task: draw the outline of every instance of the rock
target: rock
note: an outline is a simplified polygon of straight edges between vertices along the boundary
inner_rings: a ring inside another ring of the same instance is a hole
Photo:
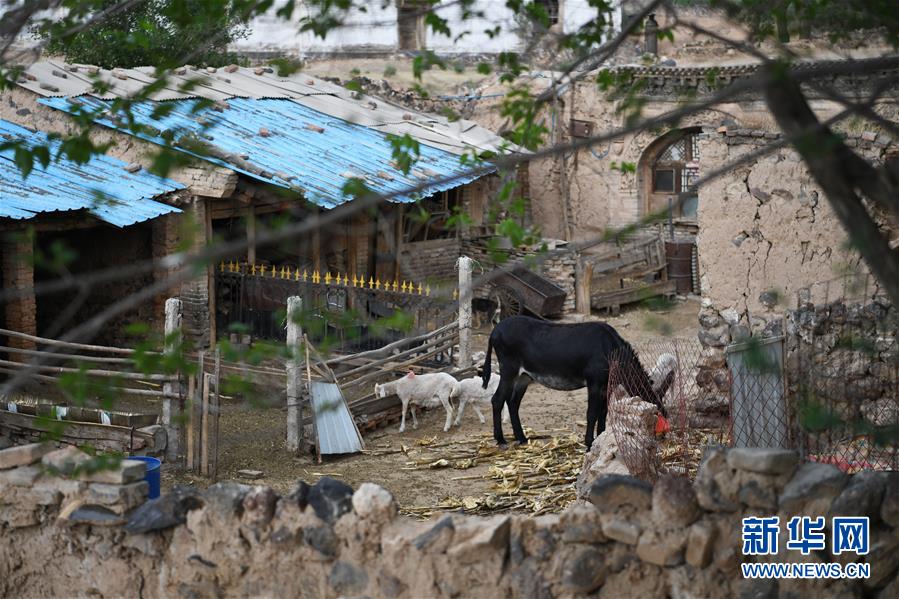
[[[71,474],[77,469],[84,466],[91,460],[90,456],[73,446],[67,446],[67,447],[46,453],[41,459],[42,464],[48,469],[55,473],[65,475]]]
[[[806,507],[810,512],[808,516],[826,512],[830,506],[830,502],[841,492],[847,482],[848,476],[835,466],[819,463],[805,463],[799,467],[792,479],[785,487],[779,499],[780,509],[790,513],[796,513]],[[815,507],[810,507],[813,502]]]
[[[88,486],[85,498],[87,503],[109,506],[118,513],[127,511],[141,504],[146,500],[149,489],[149,485],[145,480],[125,485],[116,485],[101,483],[93,483]]]
[[[335,523],[341,516],[352,509],[353,488],[341,481],[328,477],[323,477],[310,488],[308,494],[308,503],[320,519],[331,524]]]
[[[617,511],[620,507],[627,506],[638,511],[650,509],[652,504],[652,486],[648,483],[631,476],[612,474],[599,477],[593,484],[590,491],[589,500],[600,513],[609,513]]]
[[[146,502],[135,510],[130,516],[124,529],[130,534],[142,534],[153,531],[167,529],[185,522],[187,512],[202,507],[204,503],[201,493],[192,486],[178,485],[170,492],[160,497]]]
[[[692,484],[687,478],[671,476],[663,476],[656,483],[652,491],[652,518],[657,525],[664,528],[680,528],[688,526],[698,519],[701,513]]]
[[[78,501],[63,509],[60,513],[59,520],[66,522],[71,525],[86,524],[94,526],[119,526],[124,524],[128,521],[124,517],[103,506],[95,505],[85,505]]]
[[[748,479],[739,486],[738,499],[741,503],[749,507],[771,510],[775,510],[777,506],[778,495],[772,485],[762,485],[757,479]]]
[[[311,487],[304,481],[300,480],[294,489],[285,499],[286,501],[294,503],[302,510],[304,510],[308,504],[308,495]]]
[[[729,327],[725,323],[715,327],[700,328],[698,335],[700,343],[705,346],[716,347],[724,347],[729,343],[730,339]]]
[[[732,472],[727,465],[726,453],[723,449],[715,448],[710,448],[704,453],[694,485],[698,503],[704,510],[720,512],[735,512],[739,507],[735,500],[723,491],[721,487],[721,481],[728,481],[732,479]]]
[[[560,526],[562,530],[562,541],[566,543],[601,543],[607,540],[602,531],[602,525],[599,512],[591,505],[571,505],[563,511],[560,518]]]
[[[581,550],[571,558],[565,561],[562,571],[562,583],[567,590],[578,595],[590,593],[602,585],[607,575],[607,570],[603,556],[600,552],[592,548],[586,548]]]
[[[605,474],[617,474],[626,475],[630,474],[627,467],[618,455],[619,449],[614,434],[611,429],[607,427],[595,440],[589,451],[585,454],[584,465],[578,477],[576,484],[576,494],[579,499],[585,499],[589,496],[590,488],[596,479]]]
[[[251,487],[237,483],[226,482],[222,483],[217,483],[209,487],[204,494],[204,500],[208,507],[213,511],[220,514],[231,516],[235,515],[241,516],[243,509],[243,499],[250,492]]]
[[[737,342],[744,341],[750,339],[751,333],[748,327],[744,325],[733,325],[729,327],[729,334],[732,342],[736,343]]]
[[[871,589],[882,586],[888,581],[899,566],[899,536],[895,535],[895,531],[879,531],[872,527],[871,532],[870,552],[863,560],[870,565],[870,577],[863,581],[864,588]]]
[[[368,575],[364,570],[346,561],[337,561],[333,566],[328,577],[328,583],[333,588],[342,596],[351,595],[349,596],[358,595],[363,592],[368,583]]]
[[[623,518],[611,516],[603,518],[603,525],[602,530],[605,535],[611,539],[619,541],[626,544],[633,545],[637,544],[640,537],[641,530],[639,526]]]
[[[245,469],[243,470],[238,470],[236,475],[240,478],[250,480],[256,480],[262,478],[264,475],[263,471],[255,470],[251,470]]]
[[[93,472],[83,474],[79,477],[82,481],[120,485],[126,484],[142,480],[146,474],[146,464],[142,461],[124,459],[117,466],[98,470]]]
[[[733,326],[738,325],[740,321],[740,314],[733,308],[729,307],[724,309],[720,311],[720,316],[728,325]]]
[[[452,517],[446,516],[436,523],[432,528],[415,538],[411,543],[420,551],[426,551],[438,553],[444,552],[451,543],[455,530]]]
[[[40,467],[34,466],[26,466],[0,471],[0,489],[4,486],[29,487],[40,477],[42,471]]]
[[[33,443],[25,445],[15,446],[0,450],[0,470],[10,469],[22,466],[28,466],[42,459],[43,457],[54,449],[51,443]]]
[[[306,543],[325,557],[333,557],[337,555],[339,544],[339,540],[333,530],[330,526],[308,526],[303,529],[303,537]]]
[[[718,312],[711,305],[704,305],[701,309],[698,317],[701,328],[712,328],[720,326],[722,323],[722,318]]]
[[[710,563],[716,535],[718,528],[707,522],[700,521],[693,524],[689,530],[686,548],[685,558],[687,563],[697,568],[704,568]]]
[[[391,493],[382,487],[372,483],[363,483],[352,496],[352,505],[355,512],[361,517],[378,524],[383,525],[393,520],[397,514],[398,508],[395,500]]]
[[[495,555],[502,555],[504,560],[509,541],[509,536],[511,521],[510,516],[495,516],[479,521],[478,526],[478,531],[474,536],[451,547],[447,551],[447,555],[455,557],[460,564],[470,564],[480,562],[489,562]]]
[[[885,485],[884,494],[881,506],[880,517],[885,523],[894,528],[899,527],[899,474],[895,473],[889,473]]]
[[[872,524],[879,520],[887,482],[890,477],[889,473],[872,471],[863,471],[852,476],[848,484],[831,505],[828,518],[835,516],[865,516],[869,518]]]
[[[765,291],[760,294],[758,299],[761,304],[768,308],[773,308],[779,303],[780,299],[780,295],[778,292],[771,290]]]
[[[726,460],[729,467],[746,471],[773,475],[790,474],[795,470],[799,460],[797,452],[791,450],[770,448],[732,448],[727,453]]]
[[[245,495],[242,502],[243,510],[243,521],[254,527],[262,527],[267,526],[272,519],[274,515],[278,499],[278,495],[270,487],[262,486],[255,487]]]
[[[681,529],[664,532],[653,530],[647,530],[640,537],[636,550],[637,556],[645,562],[661,566],[676,566],[683,562],[684,556],[684,550],[687,540],[687,532]]]

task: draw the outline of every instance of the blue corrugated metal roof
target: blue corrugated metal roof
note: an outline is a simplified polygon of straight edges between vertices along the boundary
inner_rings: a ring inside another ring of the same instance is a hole
[[[62,211],[87,210],[99,219],[116,226],[122,227],[173,212],[180,212],[177,208],[151,199],[185,187],[179,183],[153,175],[145,171],[130,173],[125,170],[126,163],[108,156],[98,156],[83,166],[65,159],[50,163],[45,170],[37,163],[28,177],[24,179],[14,160],[14,150],[0,151],[0,218],[29,219],[43,213]],[[0,141],[24,140],[28,145],[48,145],[52,156],[56,155],[60,142],[48,139],[44,133],[36,132],[0,119]]]
[[[207,160],[245,174],[253,178],[287,188],[300,188],[307,200],[325,208],[332,208],[349,200],[343,194],[343,186],[351,176],[364,178],[369,188],[380,194],[395,193],[426,181],[463,173],[467,169],[461,165],[459,156],[424,144],[420,145],[420,158],[407,176],[392,165],[392,147],[386,135],[372,128],[327,115],[288,99],[259,99],[231,98],[222,111],[208,108],[195,111],[196,100],[180,100],[165,102],[173,107],[170,115],[154,120],[151,115],[160,104],[145,101],[132,107],[132,115],[137,122],[164,131],[192,132],[221,151],[223,155],[247,156],[240,161],[202,157]],[[478,177],[466,176],[441,185],[431,185],[421,194],[392,196],[393,201],[407,203],[472,181]],[[72,107],[67,98],[42,98],[39,102],[64,111],[72,111]],[[108,106],[112,101],[83,96],[76,100],[85,108]],[[99,123],[128,132],[125,128],[109,119],[100,119]],[[160,144],[163,138],[140,134],[142,138]],[[268,130],[270,136],[259,135],[262,129]]]

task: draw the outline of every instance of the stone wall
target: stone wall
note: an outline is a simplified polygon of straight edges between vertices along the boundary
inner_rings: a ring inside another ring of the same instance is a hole
[[[0,451],[0,528],[5,543],[0,555],[0,594],[21,596],[176,597],[218,596],[387,597],[705,597],[796,596],[813,592],[819,598],[851,596],[894,597],[899,591],[899,474],[870,472],[850,476],[827,464],[799,464],[795,453],[776,450],[708,450],[694,485],[684,478],[662,478],[653,486],[625,475],[606,475],[593,482],[587,502],[571,505],[563,513],[540,516],[500,515],[484,518],[449,513],[422,523],[401,516],[389,491],[367,482],[356,491],[328,477],[310,487],[302,482],[286,497],[268,488],[221,482],[204,491],[183,486],[120,517],[129,485],[53,478],[31,463],[42,459],[39,450],[24,458],[19,448]],[[793,515],[870,517],[872,550],[864,557],[815,552],[807,556],[785,549],[786,523]],[[865,580],[745,580],[739,566],[744,561],[869,563],[872,576]],[[741,557],[741,517],[780,515],[780,552],[775,556]]]
[[[573,312],[575,308],[575,270],[578,257],[575,253],[567,253],[546,258],[533,269],[537,273],[563,289],[567,294],[562,309],[563,315]],[[491,269],[494,262],[490,252],[486,246],[477,240],[464,240],[462,246],[462,254],[474,259],[487,271]],[[526,265],[528,260],[536,258],[540,255],[535,247],[525,249],[501,249],[496,251],[508,257],[504,263],[524,261]],[[494,285],[489,282],[476,288],[474,292],[474,297],[484,299],[488,297]],[[475,276],[481,273],[476,271]]]
[[[453,280],[455,264],[459,257],[460,242],[459,238],[449,238],[410,243],[402,243],[400,247],[400,265],[403,278],[408,278],[417,283],[426,281]]]

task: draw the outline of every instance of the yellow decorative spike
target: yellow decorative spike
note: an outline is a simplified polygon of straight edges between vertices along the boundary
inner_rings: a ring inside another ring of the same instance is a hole
[[[429,285],[428,284],[425,288],[425,294],[426,296],[430,296],[431,292],[431,289]]]
[[[375,288],[379,290],[380,290],[381,284],[380,280],[378,278],[375,283]]]
[[[300,279],[300,273],[299,268],[297,268],[294,275],[295,277],[294,281],[299,281]]]
[[[274,265],[272,265],[271,275],[273,279],[277,277],[277,267]]]
[[[220,266],[220,272],[224,272],[225,266],[223,261],[221,261]]]
[[[266,272],[266,268],[267,268],[265,264],[264,264],[260,266],[260,276],[262,276],[264,277]]]
[[[254,262],[251,266],[252,266],[252,270],[251,274],[255,276],[256,274],[256,266]]]
[[[331,280],[332,278],[330,272],[326,272],[324,279],[326,285],[330,285],[331,284]]]
[[[312,279],[313,283],[317,284],[321,281],[321,276],[318,270],[315,270],[312,276]]]
[[[421,283],[420,282],[417,289],[418,295],[422,295],[423,293],[423,287]]]
[[[345,274],[343,278],[343,285],[346,287],[349,281],[347,274]]]
[[[304,269],[302,277],[303,282],[307,282],[308,278],[308,274],[306,270]]]
[[[392,285],[392,290],[393,292],[397,292],[398,288],[398,283],[395,279]]]
[[[455,289],[453,291],[453,300],[457,300],[458,298],[458,291],[459,290]]]
[[[352,285],[354,288],[358,286],[358,279],[355,273],[354,274],[352,281]]]

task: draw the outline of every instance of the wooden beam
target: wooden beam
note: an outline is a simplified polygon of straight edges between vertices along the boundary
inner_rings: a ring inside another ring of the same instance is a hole
[[[320,228],[317,224],[318,218],[318,208],[315,206],[313,213],[313,217],[316,222],[316,225],[313,230],[312,237],[311,258],[313,271],[321,271],[321,232]]]
[[[247,260],[249,264],[255,264],[256,260],[256,220],[254,206],[251,204],[247,206],[246,213],[246,229],[248,246],[247,247]]]

